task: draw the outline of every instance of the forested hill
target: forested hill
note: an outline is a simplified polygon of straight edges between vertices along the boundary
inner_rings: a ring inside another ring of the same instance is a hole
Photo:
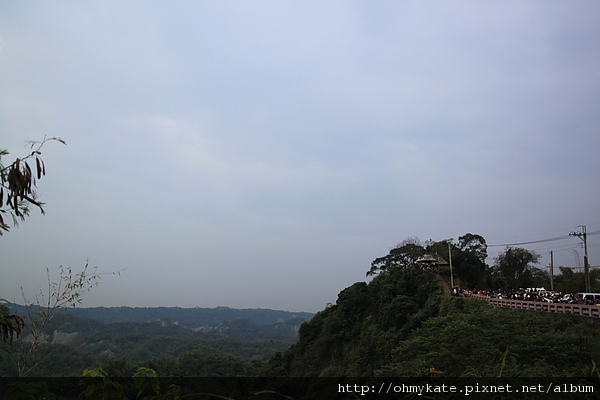
[[[595,365],[600,365],[600,331],[576,322],[569,316],[490,308],[484,300],[452,297],[443,294],[439,277],[433,270],[414,267],[403,268],[395,267],[382,272],[369,283],[359,282],[340,292],[336,303],[320,312],[300,327],[299,340],[286,351],[273,357],[263,371],[265,376],[356,377],[391,376],[401,377],[448,376],[494,377],[539,376],[586,376],[598,374]]]
[[[65,309],[63,313],[71,315],[83,320],[93,320],[105,323],[126,322],[146,323],[167,319],[189,328],[196,328],[217,325],[225,321],[233,321],[244,320],[249,321],[258,326],[272,325],[294,319],[306,321],[311,319],[314,314],[306,312],[295,312],[267,309],[237,309],[226,307],[207,308],[153,307],[93,307],[91,308],[73,308]],[[8,305],[12,312],[18,315],[27,315],[25,308],[19,305],[12,304]]]
[[[100,368],[111,376],[131,377],[139,367],[151,368],[161,376],[253,376],[274,353],[285,349],[298,338],[298,331],[300,324],[313,316],[309,313],[297,313],[265,309],[197,308],[193,309],[160,307],[156,308],[81,308],[61,310],[49,323],[42,325],[43,312],[49,312],[34,306],[26,307],[8,304],[9,312],[25,317],[25,325],[21,335],[22,346],[0,341],[0,377],[16,377],[26,371],[29,376],[81,376],[85,369]],[[39,350],[29,351],[33,343],[38,343]],[[30,317],[38,321],[32,324]]]

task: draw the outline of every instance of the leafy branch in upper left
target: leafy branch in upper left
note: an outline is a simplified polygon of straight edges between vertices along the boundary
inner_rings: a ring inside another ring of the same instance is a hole
[[[44,214],[44,203],[40,201],[34,189],[37,187],[37,181],[43,177],[46,172],[45,165],[41,157],[41,148],[49,141],[57,141],[66,145],[65,141],[57,137],[45,138],[41,141],[28,141],[31,151],[28,155],[17,159],[13,162],[5,167],[2,163],[2,157],[9,154],[8,150],[4,149],[0,149],[0,235],[10,230],[10,225],[5,221],[4,216],[8,214],[12,217],[12,226],[18,226],[19,220],[23,221],[30,212],[30,206],[35,206]],[[35,165],[35,172],[31,165]]]

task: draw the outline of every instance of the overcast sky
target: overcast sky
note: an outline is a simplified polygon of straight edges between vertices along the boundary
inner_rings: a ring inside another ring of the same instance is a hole
[[[104,273],[122,270],[121,276],[103,275],[99,286],[84,296],[83,306],[153,306],[267,308],[315,312],[334,302],[340,290],[364,278],[371,262],[408,237],[439,240],[480,233],[491,245],[550,239],[586,227],[589,233],[600,230],[600,2],[592,1],[419,2],[415,1],[81,1],[17,2],[1,0],[0,5],[0,147],[12,152],[3,162],[28,154],[24,142],[57,135],[69,144],[49,143],[42,149],[47,171],[37,190],[47,204],[44,217],[35,209],[29,219],[0,238],[1,265],[0,296],[22,304],[21,285],[29,298],[46,285],[45,269],[65,265],[79,271],[87,261]],[[543,266],[549,265],[549,250],[555,250],[555,263],[575,267],[583,252],[578,237],[524,247],[540,252]],[[590,264],[600,265],[600,236],[589,235]],[[489,264],[504,247],[491,247]]]

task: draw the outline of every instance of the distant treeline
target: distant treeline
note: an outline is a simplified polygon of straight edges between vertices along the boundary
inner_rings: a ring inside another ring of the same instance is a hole
[[[90,308],[73,308],[65,309],[62,313],[74,316],[83,320],[93,320],[106,323],[123,322],[135,322],[140,323],[157,321],[167,319],[190,328],[217,325],[224,321],[247,320],[259,326],[275,324],[293,319],[310,320],[315,314],[306,312],[295,312],[267,309],[236,309],[227,307],[205,308],[157,307],[92,307]],[[27,315],[26,307],[16,304],[6,304],[15,315]]]
[[[297,318],[260,326],[253,322],[245,319],[222,321],[216,325],[203,325],[198,328],[191,328],[167,318],[169,309],[163,308],[159,314],[164,318],[150,322],[118,322],[106,323],[91,319],[81,319],[68,312],[58,317],[45,327],[40,345],[34,353],[27,353],[28,344],[31,340],[31,325],[26,323],[22,336],[13,344],[4,343],[0,353],[0,376],[19,376],[18,364],[22,364],[23,350],[27,356],[27,376],[57,377],[64,376],[80,376],[87,368],[100,368],[111,376],[130,376],[140,367],[152,368],[162,376],[253,376],[275,352],[284,350],[297,340],[299,326],[304,320]],[[269,320],[279,316],[291,316],[295,314],[275,311]],[[264,322],[269,310],[262,310]],[[127,308],[117,308],[112,311],[122,311]],[[22,315],[28,314],[21,310]]]

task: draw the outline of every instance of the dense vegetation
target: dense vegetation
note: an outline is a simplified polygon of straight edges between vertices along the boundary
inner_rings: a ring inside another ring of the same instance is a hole
[[[0,353],[0,376],[18,376],[26,370],[28,376],[80,376],[86,368],[101,368],[110,376],[131,376],[140,367],[151,368],[161,376],[252,376],[275,352],[284,350],[297,339],[297,329],[303,320],[296,318],[268,325],[260,325],[248,320],[223,321],[216,325],[191,328],[165,318],[151,322],[124,322],[104,323],[93,320],[82,320],[67,313],[45,327],[41,343],[37,350],[27,355],[31,332],[27,323],[22,337],[11,345],[3,344],[4,352]],[[261,315],[271,321],[283,312],[275,311],[267,318],[270,310],[262,310]],[[26,358],[26,369],[22,356],[25,352]]]
[[[600,363],[600,335],[598,330],[577,322],[567,315],[555,315],[499,309],[490,309],[484,301],[470,298],[456,298],[443,296],[440,276],[430,269],[408,268],[391,268],[379,274],[369,283],[357,283],[341,292],[335,305],[329,307],[301,326],[299,342],[270,360],[262,373],[272,376],[368,377],[379,376],[421,377],[433,374],[440,376],[514,377],[519,376],[582,376],[590,374],[595,365]]]
[[[254,376],[262,365],[275,351],[287,348],[290,343],[278,342],[243,342],[226,339],[195,338],[185,339],[167,338],[158,336],[126,335],[119,335],[110,340],[108,345],[116,350],[122,350],[116,355],[104,355],[98,356],[86,349],[63,344],[52,344],[43,346],[31,361],[35,366],[29,376],[55,377],[60,376],[81,376],[84,370],[90,368],[102,368],[108,376],[131,377],[139,367],[146,367],[155,370],[159,376],[204,376],[209,377]],[[12,353],[0,361],[0,376],[17,376],[18,353]]]

